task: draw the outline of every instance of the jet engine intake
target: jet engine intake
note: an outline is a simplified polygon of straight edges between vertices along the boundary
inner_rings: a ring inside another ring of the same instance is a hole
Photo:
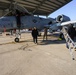
[[[56,22],[60,23],[63,22],[70,21],[70,18],[68,16],[64,15],[60,15],[56,18]]]

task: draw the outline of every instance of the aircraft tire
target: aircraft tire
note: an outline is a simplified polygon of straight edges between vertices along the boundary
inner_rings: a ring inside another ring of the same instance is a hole
[[[64,36],[63,33],[60,33],[59,38],[62,38],[60,39],[64,40]]]
[[[14,42],[15,40],[15,42],[19,42],[19,38],[15,38]]]

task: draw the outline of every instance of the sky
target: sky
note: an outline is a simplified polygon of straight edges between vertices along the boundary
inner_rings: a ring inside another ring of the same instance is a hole
[[[76,0],[72,0],[72,1],[62,7],[48,16],[48,17],[55,18],[59,15],[63,14],[69,17],[70,17],[70,19],[74,21],[75,19],[76,21]]]

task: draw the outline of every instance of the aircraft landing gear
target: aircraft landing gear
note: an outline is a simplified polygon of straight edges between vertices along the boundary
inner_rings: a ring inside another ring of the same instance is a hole
[[[64,40],[64,36],[63,33],[60,33],[59,38],[62,38],[60,39]]]
[[[17,29],[16,31],[16,36],[15,34],[16,38],[14,40],[15,42],[19,42],[20,40],[19,39],[21,38],[21,34]]]
[[[14,40],[15,42],[19,42],[19,38],[16,37]]]

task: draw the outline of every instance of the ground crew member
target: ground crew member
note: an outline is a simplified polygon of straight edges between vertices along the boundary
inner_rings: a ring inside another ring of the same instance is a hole
[[[38,31],[36,27],[35,26],[32,30],[32,32],[33,42],[36,44],[38,44],[37,39],[38,35]]]
[[[47,41],[47,29],[48,28],[44,27],[44,31],[43,40],[46,39]]]

